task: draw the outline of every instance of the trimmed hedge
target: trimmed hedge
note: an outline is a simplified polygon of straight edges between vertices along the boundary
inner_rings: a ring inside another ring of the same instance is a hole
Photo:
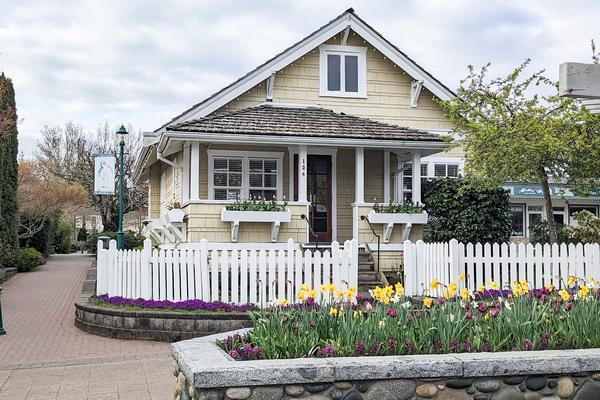
[[[39,265],[44,263],[44,258],[40,252],[33,248],[17,248],[8,252],[2,257],[1,264],[5,267],[12,268],[17,268],[17,272],[28,272]]]
[[[512,234],[510,204],[510,199],[508,191],[501,187],[492,187],[486,186],[472,179],[461,177],[457,178],[436,178],[425,182],[423,186],[423,201],[425,205],[425,209],[429,215],[429,223],[430,231],[425,235],[425,240],[431,242],[445,242],[454,238],[460,242],[501,243],[508,242]]]
[[[117,236],[115,232],[106,231],[99,233],[95,232],[87,234],[87,249],[89,253],[94,254],[96,253],[98,237],[103,236],[107,236],[111,238],[116,240]],[[140,235],[137,235],[132,232],[125,232],[124,241],[125,249],[141,249],[143,246],[144,237]]]

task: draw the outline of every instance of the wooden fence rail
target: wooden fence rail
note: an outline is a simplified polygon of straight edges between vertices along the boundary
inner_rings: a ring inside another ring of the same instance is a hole
[[[333,242],[330,250],[318,251],[302,250],[290,239],[285,250],[210,249],[210,244],[205,240],[201,241],[200,248],[191,250],[153,249],[151,241],[145,240],[143,250],[117,250],[115,240],[110,241],[109,249],[102,249],[102,242],[98,241],[97,282],[97,293],[128,298],[179,301],[196,299],[241,304],[251,303],[264,307],[271,301],[285,297],[290,303],[294,302],[301,285],[306,284],[320,293],[321,284],[333,283],[338,289],[356,288],[358,283],[358,245],[356,240],[348,241],[341,247],[338,242]]]
[[[569,276],[574,276],[586,279],[590,277],[600,280],[600,244],[548,244],[542,245],[506,243],[500,244],[464,244],[454,240],[444,243],[404,242],[404,267],[405,289],[407,295],[441,295],[443,288],[432,293],[426,292],[432,280],[436,279],[444,285],[453,282],[474,290],[491,281],[495,282],[499,288],[507,288],[516,280],[526,280],[531,288],[542,288],[549,283],[558,288],[563,287]],[[459,275],[464,276],[464,283],[459,282]]]

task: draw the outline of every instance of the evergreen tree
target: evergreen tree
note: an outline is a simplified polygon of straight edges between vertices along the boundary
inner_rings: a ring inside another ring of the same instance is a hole
[[[18,207],[17,200],[18,166],[17,160],[18,152],[17,123],[17,117],[14,88],[11,80],[2,73],[0,76],[0,252],[9,250],[17,246],[18,242],[17,237],[17,221]]]

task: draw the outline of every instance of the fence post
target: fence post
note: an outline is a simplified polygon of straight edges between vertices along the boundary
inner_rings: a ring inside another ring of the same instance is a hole
[[[286,289],[287,297],[288,301],[293,302],[295,296],[293,284],[294,286],[294,243],[293,239],[289,238],[287,242],[287,270]]]
[[[118,295],[117,291],[119,286],[119,275],[121,271],[119,267],[119,260],[116,240],[112,239],[109,243],[109,247],[107,256],[108,288],[108,295],[112,297]]]
[[[413,244],[409,240],[405,240],[403,244],[403,271],[404,279],[405,293],[408,297],[413,295],[414,287],[413,289],[414,279],[413,275],[414,273],[414,269],[412,263],[412,256],[414,251]]]
[[[458,241],[455,239],[451,239],[449,243],[449,261],[450,275],[449,277],[451,282],[458,284],[459,264]]]
[[[349,277],[349,286],[355,289],[359,288],[358,287],[358,259],[359,255],[358,248],[358,243],[357,239],[351,239],[351,248],[350,257],[351,255],[350,265],[351,265]]]
[[[96,267],[97,275],[96,294],[102,294],[107,293],[107,276],[108,276],[106,263],[105,258],[103,251],[103,241],[99,240],[97,242],[97,249],[96,253],[97,257],[97,262]]]
[[[151,263],[152,241],[149,239],[145,239],[143,243],[143,248],[141,254],[141,266],[140,270],[141,292],[140,294],[142,298],[148,300],[152,298],[152,267]]]

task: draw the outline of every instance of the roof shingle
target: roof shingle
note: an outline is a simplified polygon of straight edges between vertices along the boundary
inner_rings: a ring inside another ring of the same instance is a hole
[[[322,137],[392,140],[434,141],[439,142],[443,141],[439,135],[425,131],[383,123],[364,118],[339,113],[316,106],[301,107],[288,105],[266,104],[231,112],[226,114],[211,116],[166,127],[168,131],[237,134],[285,136]]]

